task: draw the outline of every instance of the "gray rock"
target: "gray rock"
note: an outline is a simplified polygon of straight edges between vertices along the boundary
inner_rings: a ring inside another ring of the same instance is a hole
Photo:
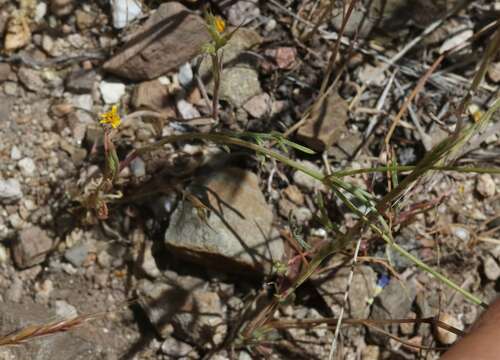
[[[22,175],[26,177],[32,177],[35,173],[36,170],[36,166],[32,158],[23,158],[18,162],[18,166],[20,170]]]
[[[496,281],[500,276],[500,267],[497,262],[492,256],[489,255],[488,254],[484,260],[484,272],[487,278],[492,281]]]
[[[320,181],[301,171],[297,170],[293,176],[294,183],[298,186],[307,191],[312,192],[323,188],[323,183]],[[315,171],[321,173],[321,169],[313,163],[309,161],[300,161],[301,165],[302,165]]]
[[[7,203],[11,203],[16,201],[22,198],[23,194],[21,188],[21,186],[18,180],[11,178],[13,179],[0,180],[0,202]]]
[[[57,316],[64,319],[68,319],[76,317],[78,313],[75,307],[70,304],[66,301],[62,300],[57,300],[56,299],[54,308]]]
[[[268,93],[264,93],[253,97],[248,101],[244,104],[243,108],[252,116],[259,119],[269,114],[271,110],[272,102],[271,98]]]
[[[74,0],[51,0],[50,5],[50,9],[52,13],[53,14],[58,17],[62,17],[71,14],[74,8],[75,4]]]
[[[405,165],[410,165],[416,163],[417,159],[417,155],[415,151],[415,148],[411,147],[406,147],[399,149],[397,152],[398,159],[400,164]]]
[[[0,244],[0,266],[6,264],[8,260],[9,256],[7,250],[4,246]]]
[[[346,310],[351,318],[367,318],[370,311],[369,301],[375,296],[375,288],[377,277],[375,273],[370,267],[364,266],[356,266],[350,287],[348,303]],[[330,273],[325,273],[314,279],[313,282],[325,301],[337,316],[343,303],[344,293],[347,287],[350,270],[349,266],[342,268],[333,275]]]
[[[375,345],[367,345],[361,352],[362,357],[360,357],[364,360],[379,360],[380,358],[380,354],[381,352],[379,347]]]
[[[411,281],[404,283],[397,279],[392,279],[390,283],[384,289],[376,299],[374,303],[374,308],[372,314],[374,316],[378,316],[384,314],[385,318],[403,318],[410,312],[412,304],[416,296],[416,290],[414,282]],[[378,320],[384,317],[377,317]]]
[[[496,191],[496,184],[494,178],[489,174],[482,174],[477,177],[476,191],[484,197],[491,197],[495,195]]]
[[[19,277],[15,276],[10,286],[7,290],[5,296],[6,294],[6,299],[11,302],[17,303],[21,300],[22,296],[23,288],[23,283],[21,279]]]
[[[11,66],[7,63],[0,63],[0,83],[1,83],[9,79],[12,73],[12,71]]]
[[[116,81],[100,81],[99,88],[103,99],[106,104],[114,104],[118,103],[123,95],[125,95],[126,88],[124,84],[120,82]]]
[[[360,81],[364,83],[381,87],[384,85],[386,78],[384,71],[381,71],[382,64],[377,67],[370,64],[364,64],[360,69],[358,75]]]
[[[82,109],[87,111],[91,111],[93,106],[93,99],[91,95],[89,94],[84,94],[80,95],[77,95],[72,97],[71,101],[73,105],[74,105],[76,109]],[[82,114],[86,114],[81,117],[85,116],[88,117],[91,116],[86,112],[81,112]]]
[[[198,199],[203,201],[207,207],[206,220],[188,200],[180,203],[172,216],[170,224],[165,234],[165,244],[174,252],[192,260],[224,271],[239,272],[250,275],[249,270],[253,272],[269,271],[274,261],[282,260],[283,252],[283,243],[279,237],[273,236],[272,227],[272,214],[259,187],[257,176],[250,172],[235,168],[228,168],[221,171],[214,173],[192,185],[190,191],[195,193]]]
[[[6,124],[11,120],[11,116],[10,116],[13,104],[13,98],[10,96],[4,96],[0,95],[0,117]],[[17,84],[12,82],[9,82],[4,85],[4,90],[7,95],[12,95],[7,90],[7,84],[14,84],[16,87],[15,93],[13,94],[17,93]]]
[[[109,359],[112,353],[108,346],[103,345],[91,323],[88,323],[84,326],[71,329],[71,331],[63,332],[35,339],[25,342],[22,346],[12,347],[9,348],[15,359],[46,360],[82,360],[93,359],[100,360]],[[36,304],[28,304],[0,303],[0,334],[6,334],[34,324],[44,324],[53,322],[55,317],[53,312],[43,306]]]
[[[440,298],[437,293],[429,294],[423,291],[418,293],[416,297],[415,302],[417,306],[419,315],[424,318],[426,317],[435,316],[439,313],[440,307]]]
[[[172,358],[189,358],[189,355],[194,351],[193,347],[186,343],[178,340],[172,337],[169,337],[162,343],[161,348],[162,353]]]
[[[452,226],[452,228],[451,230],[453,235],[457,238],[465,243],[469,241],[470,239],[470,234],[469,230],[463,227],[457,226]]]
[[[334,157],[336,161],[344,160],[348,159],[352,159],[356,151],[360,146],[364,140],[362,134],[358,132],[352,132],[348,130],[335,142],[334,146],[329,149],[328,154],[333,157]]]
[[[80,9],[76,9],[75,14],[76,24],[79,30],[82,31],[92,28],[98,20],[98,17],[95,16],[95,14],[89,13]]]
[[[138,157],[131,161],[130,166],[132,173],[137,179],[146,175],[146,166],[144,161],[139,157]]]
[[[294,217],[299,225],[303,225],[312,219],[313,215],[309,209],[305,207],[297,207],[294,203],[287,199],[283,198],[279,200],[279,212],[283,217],[287,218],[291,215]]]
[[[323,151],[327,149],[339,139],[342,134],[347,131],[345,124],[348,118],[348,106],[347,102],[335,93],[324,100],[321,107],[312,112],[307,121],[297,130],[297,139],[316,151]]]
[[[251,98],[262,92],[257,72],[255,69],[248,67],[233,67],[228,69],[224,69],[222,75],[222,80],[220,86],[220,99],[227,101],[235,107],[238,108],[242,106]]]
[[[71,92],[77,94],[81,94],[92,93],[94,85],[96,81],[96,72],[92,70],[89,71],[84,69],[79,69],[74,71],[67,77],[66,82],[66,89]]]
[[[13,96],[17,96],[18,90],[18,86],[16,82],[10,81],[6,81],[4,85],[4,91],[6,95]]]
[[[262,40],[258,33],[250,29],[240,28],[234,35],[224,48],[223,67],[220,90],[220,98],[229,102],[236,107],[240,107],[252,97],[262,93],[256,69],[256,60],[255,56],[250,56],[243,51],[259,44]],[[205,57],[202,62],[199,71],[200,75],[204,81],[208,83],[207,91],[213,95],[213,88],[212,61],[210,57]]]
[[[111,0],[113,20],[113,26],[117,29],[121,29],[125,27],[130,23],[137,18],[142,15],[142,10],[140,4],[137,0]]]
[[[416,289],[414,281],[408,281],[404,283],[397,279],[393,278],[389,284],[383,290],[378,297],[374,300],[371,316],[374,320],[391,319],[395,319],[406,318],[411,310],[413,302],[416,296]],[[385,336],[381,336],[380,332],[369,330],[375,342],[382,344],[386,343],[389,339]],[[383,327],[388,331],[397,332],[398,324],[394,324]]]
[[[415,331],[415,323],[402,323],[398,326],[400,326],[400,330],[402,334],[408,336],[412,335]],[[417,317],[417,315],[415,312],[411,311],[407,316],[407,318],[414,319],[418,318]]]
[[[194,58],[199,52],[202,45],[209,41],[209,36],[202,18],[196,15],[177,2],[168,2],[161,5],[156,11],[116,55],[104,64],[104,69],[119,76],[136,81],[149,80],[175,69]]]
[[[36,6],[34,19],[37,23],[38,22],[44,18],[47,13],[47,4],[45,3],[38,3]]]
[[[18,74],[19,79],[22,84],[28,89],[35,92],[42,92],[46,89],[46,84],[44,80],[43,80],[39,71],[23,66],[19,69]]]
[[[180,84],[184,87],[188,87],[191,83],[193,79],[193,71],[191,66],[189,62],[188,62],[184,64],[179,68],[178,79]]]
[[[72,247],[65,251],[64,256],[65,259],[69,262],[76,267],[80,267],[84,262],[87,258],[90,250],[88,244],[84,243],[80,243]]]
[[[493,62],[495,63],[491,63],[488,69],[488,75],[491,81],[495,83],[496,83],[500,82],[500,62]]]
[[[456,341],[458,337],[456,334],[441,327],[437,326],[435,332],[436,337],[438,341],[442,344],[447,345],[451,345]],[[463,324],[457,317],[445,312],[440,312],[438,319],[446,324],[458,329],[462,331],[464,327]]]
[[[160,277],[161,273],[157,265],[152,253],[152,243],[151,241],[147,241],[144,246],[144,249],[142,257],[141,268],[147,275],[153,277],[151,278],[155,278]]]
[[[52,241],[48,236],[46,232],[36,226],[31,227],[21,231],[18,237],[12,244],[12,255],[17,266],[24,269],[40,263],[44,261],[48,253],[52,248]]]
[[[47,279],[42,282],[37,282],[35,285],[35,300],[37,303],[44,304],[48,304],[50,299],[50,297],[54,289],[54,287],[53,282],[49,279]]]
[[[18,147],[14,145],[11,149],[11,151],[10,156],[12,160],[20,160],[22,156],[21,152]]]
[[[226,12],[229,23],[234,26],[238,26],[246,24],[254,20],[260,16],[260,10],[258,4],[258,0],[247,0],[241,1],[241,0],[236,2],[227,8]]]
[[[112,264],[112,258],[110,254],[105,250],[100,251],[97,256],[97,261],[99,265],[103,268],[110,268]]]
[[[199,112],[192,104],[187,101],[183,99],[180,99],[177,103],[177,109],[179,113],[183,119],[188,119],[197,118],[201,116]]]
[[[174,334],[192,344],[203,347],[209,347],[213,344],[220,344],[227,328],[223,323],[223,311],[221,301],[217,293],[203,290],[205,283],[199,279],[183,276],[168,279],[168,283],[163,281],[152,282],[145,279],[139,281],[138,292],[141,305],[160,335],[165,338],[171,335],[173,325]]]
[[[173,101],[170,96],[167,86],[163,85],[160,81],[156,80],[141,82],[134,90],[131,101],[135,109],[141,109],[154,110],[160,112],[162,112],[173,108]]]

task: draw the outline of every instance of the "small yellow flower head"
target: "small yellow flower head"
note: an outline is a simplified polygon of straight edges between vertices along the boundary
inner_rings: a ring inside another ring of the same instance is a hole
[[[100,115],[101,118],[100,123],[103,124],[110,124],[113,128],[117,128],[121,123],[121,119],[118,113],[117,106],[113,105],[110,111],[107,112]]]
[[[219,16],[215,16],[214,19],[214,26],[216,30],[219,34],[223,33],[225,31],[226,25],[225,21]]]

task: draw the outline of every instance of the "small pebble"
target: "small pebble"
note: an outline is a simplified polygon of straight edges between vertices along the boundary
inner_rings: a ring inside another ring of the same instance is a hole
[[[173,358],[187,358],[187,356],[193,349],[191,346],[172,337],[168,337],[161,346],[161,350],[163,354],[167,355]]]
[[[136,178],[140,178],[146,175],[146,171],[145,162],[139,157],[138,157],[131,161],[130,166],[132,173]]]
[[[276,28],[277,24],[276,20],[271,18],[271,19],[268,20],[265,25],[265,31],[270,32],[274,30]]]
[[[488,69],[488,74],[489,78],[492,82],[496,83],[500,82],[500,62],[495,62],[491,64],[490,65]]]
[[[178,79],[180,84],[184,87],[188,87],[191,83],[193,79],[193,72],[190,63],[186,63],[179,68]]]
[[[20,160],[22,156],[22,155],[18,147],[14,145],[11,149],[11,151],[10,156],[12,160]]]
[[[68,249],[64,254],[64,258],[69,262],[76,267],[80,267],[84,262],[86,260],[89,253],[89,248],[87,244],[78,244]]]
[[[100,252],[99,252],[97,256],[97,261],[99,265],[103,268],[108,268],[110,267],[112,262],[112,258],[110,254],[106,251],[104,250]]]
[[[305,190],[312,192],[313,191],[322,188],[322,182],[301,171],[296,171],[293,176],[293,179],[296,185],[297,185]],[[307,161],[302,161],[301,164],[317,172],[321,173],[321,170],[314,163]]]
[[[106,104],[115,104],[119,102],[122,97],[125,93],[126,88],[124,84],[116,81],[101,81],[99,88],[101,92],[103,99]]]
[[[64,319],[68,319],[76,317],[78,314],[76,308],[67,302],[63,300],[56,300],[55,303],[55,311],[56,315]]]
[[[141,265],[142,270],[148,275],[154,278],[158,277],[161,273],[157,265],[152,253],[152,243],[150,242],[146,242],[143,257],[143,261]]]
[[[469,241],[470,237],[470,234],[468,230],[464,228],[456,226],[453,226],[452,231],[453,235],[459,239],[465,242]]]
[[[492,176],[493,175],[487,174],[482,174],[477,177],[476,191],[477,190],[479,194],[486,198],[494,196],[496,192],[496,185],[495,181]]]
[[[245,351],[241,351],[238,356],[238,360],[253,360],[253,358],[249,353]]]
[[[5,264],[8,260],[8,253],[6,248],[1,244],[0,245],[0,265]]]
[[[10,81],[8,81],[4,83],[4,91],[6,95],[12,96],[16,96],[18,91],[18,87],[17,83]]]
[[[52,293],[54,288],[53,283],[50,279],[47,279],[43,281],[43,282],[35,284],[35,298],[38,303],[46,304],[49,301],[51,293]]]
[[[17,266],[24,269],[30,267],[31,267],[44,261],[46,257],[52,248],[52,240],[45,231],[37,226],[33,226],[24,229],[20,232],[16,240],[12,242],[11,249],[12,247],[12,255]]]
[[[197,118],[201,116],[198,110],[190,103],[185,100],[182,99],[177,102],[177,108],[180,114],[183,119],[188,119]]]
[[[369,64],[365,64],[361,69],[359,73],[359,78],[362,83],[372,84],[378,86],[383,86],[384,83],[386,78],[384,74],[384,71],[380,71],[380,67],[375,67]]]
[[[34,18],[35,21],[38,22],[44,18],[47,13],[47,4],[44,2],[39,2],[36,6]]]
[[[496,281],[500,276],[500,267],[497,262],[491,255],[487,255],[485,259],[484,260],[484,272],[487,278],[492,281]]]
[[[142,10],[140,4],[135,0],[111,0],[112,11],[113,17],[113,26],[117,29],[121,29],[125,27],[130,23],[137,18],[142,15]]]
[[[23,283],[21,279],[16,276],[16,278],[15,276],[11,285],[7,290],[6,292],[6,296],[7,300],[12,302],[17,303],[21,300],[23,289]]]
[[[4,180],[0,179],[0,202],[9,203],[13,202],[20,199],[23,195],[19,181],[16,179],[10,179]]]
[[[74,106],[76,109],[80,109],[88,111],[92,111],[93,104],[93,100],[92,95],[88,94],[83,94],[81,95],[76,95],[72,97],[71,101]],[[89,115],[89,114],[85,112],[85,114]]]
[[[18,162],[18,166],[20,170],[22,175],[26,177],[30,177],[34,175],[36,170],[36,166],[34,162],[31,158],[24,158]]]
[[[58,17],[62,17],[68,15],[73,11],[74,5],[75,5],[73,0],[51,0],[50,7],[51,12],[56,16]]]
[[[454,333],[446,330],[436,325],[435,331],[435,335],[438,341],[442,344],[447,345],[451,345],[457,340],[458,336]],[[454,327],[460,330],[463,330],[463,326],[462,322],[455,317],[447,313],[441,313],[439,316],[439,320],[445,323],[450,326]]]
[[[272,103],[271,97],[266,93],[264,93],[253,97],[248,101],[244,104],[243,108],[253,117],[259,119],[270,113],[271,109],[271,101]]]
[[[380,349],[378,346],[374,345],[368,345],[362,350],[361,355],[362,360],[378,360],[380,357]]]

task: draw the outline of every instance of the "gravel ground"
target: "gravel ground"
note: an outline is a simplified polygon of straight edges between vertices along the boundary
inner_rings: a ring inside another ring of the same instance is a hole
[[[146,1],[0,0],[0,38],[4,45],[0,63],[0,336],[31,324],[44,324],[90,314],[96,317],[67,332],[31,340],[19,347],[0,347],[0,359],[181,359],[327,358],[334,333],[331,327],[321,326],[248,334],[237,333],[253,322],[288,278],[278,268],[293,272],[333,235],[321,219],[322,211],[345,231],[360,219],[319,181],[287,166],[236,147],[227,148],[204,141],[180,141],[140,155],[124,167],[97,212],[88,205],[105,163],[104,132],[111,135],[118,156],[122,161],[132,149],[147,146],[165,136],[190,132],[232,131],[279,132],[317,152],[313,155],[291,148],[287,155],[309,169],[325,172],[381,166],[394,157],[400,165],[414,165],[436,144],[454,131],[457,119],[451,112],[466,94],[493,31],[486,26],[500,16],[499,2],[475,1],[446,17],[458,1],[358,1],[345,30],[346,42],[357,40],[352,51],[342,44],[333,75],[340,78],[320,108],[312,108],[327,71],[337,32],[341,27],[341,2],[313,1],[212,1],[214,12],[224,18],[229,29],[240,26],[224,49],[218,122],[213,120],[211,100],[215,86],[209,56],[200,57],[200,48],[210,40],[202,15],[200,1],[168,2]],[[414,186],[401,201],[392,221],[394,239],[399,245],[487,303],[496,298],[500,276],[500,176],[437,171]],[[326,259],[324,267],[275,310],[274,321],[337,318],[344,307],[346,319],[391,319],[436,317],[459,329],[467,329],[482,311],[393,250],[369,230],[362,235],[359,257],[350,280],[352,248]],[[439,349],[456,341],[457,335],[422,324],[382,325],[384,330],[416,347],[411,347],[368,326],[343,326],[339,359],[438,359]],[[497,112],[489,127],[465,144],[454,164],[489,167],[499,166],[500,120]],[[488,68],[486,79],[472,99],[468,124],[490,108],[498,94],[500,59],[497,53]],[[391,153],[383,142],[396,115],[419,80],[440,54],[464,42],[465,47],[450,52],[405,113],[390,139]],[[388,177],[382,172],[345,177],[353,184],[380,197],[387,192]],[[100,115],[110,111],[115,105],[123,123],[115,130],[99,123]],[[445,19],[400,58],[397,54],[439,19]],[[349,300],[343,305],[344,291],[349,287]],[[318,194],[323,196],[326,207],[319,207]],[[317,22],[320,27],[312,33],[309,24]],[[296,251],[306,242],[305,255]],[[385,66],[390,59],[397,60],[394,66]]]

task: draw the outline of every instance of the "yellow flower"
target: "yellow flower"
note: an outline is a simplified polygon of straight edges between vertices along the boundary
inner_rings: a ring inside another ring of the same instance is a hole
[[[225,21],[219,16],[215,16],[214,19],[214,25],[216,30],[219,34],[223,32],[225,32],[224,31],[226,27]]]
[[[101,118],[100,123],[103,124],[110,124],[113,128],[117,128],[121,123],[121,119],[118,113],[116,105],[113,105],[110,111],[107,112],[100,115]]]

